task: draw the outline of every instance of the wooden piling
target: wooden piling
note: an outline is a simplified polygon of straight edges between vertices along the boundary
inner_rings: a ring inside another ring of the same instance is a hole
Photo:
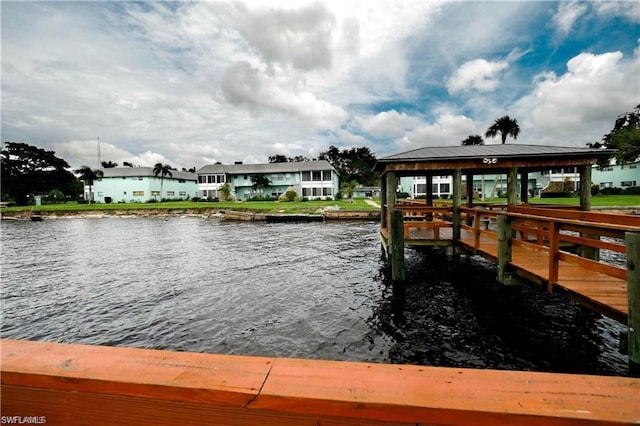
[[[497,249],[498,259],[498,264],[497,281],[501,284],[507,284],[508,280],[507,275],[508,264],[511,260],[511,238],[512,234],[511,227],[511,223],[509,219],[506,215],[497,215],[497,227],[498,245]]]
[[[397,302],[403,301],[405,297],[405,278],[404,255],[404,227],[403,212],[400,210],[393,210],[391,214],[390,234],[390,246],[392,265],[392,275],[393,299]]]
[[[640,377],[640,233],[636,232],[626,232],[625,239],[627,255],[628,312],[628,346],[629,372],[631,376]]]

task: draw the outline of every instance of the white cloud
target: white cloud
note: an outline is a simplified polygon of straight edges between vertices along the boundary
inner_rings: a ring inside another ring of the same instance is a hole
[[[592,3],[592,5],[596,10],[599,15],[605,16],[609,15],[614,16],[622,16],[632,22],[640,23],[640,2],[633,0],[629,1],[597,1]]]
[[[569,2],[559,2],[557,13],[553,16],[553,22],[556,27],[556,29],[561,35],[565,36],[570,33],[576,21],[587,12],[588,8],[586,4],[578,1],[571,1]]]
[[[358,127],[363,131],[376,137],[397,137],[402,135],[409,129],[415,127],[418,123],[417,119],[404,113],[400,113],[395,110],[381,112],[375,115],[371,115],[363,117],[356,117],[355,122]]]
[[[470,135],[479,133],[476,124],[468,117],[460,115],[454,115],[450,113],[445,113],[438,116],[435,122],[430,124],[425,124],[417,127],[404,135],[397,143],[399,147],[406,150],[424,146],[448,146],[459,145],[461,141]]]
[[[554,145],[582,145],[595,140],[585,139],[585,135],[597,135],[598,139],[612,128],[617,115],[632,109],[637,104],[640,91],[640,59],[637,52],[633,58],[624,59],[622,52],[611,52],[598,55],[587,53],[579,54],[567,62],[567,73],[559,76],[549,72],[536,76],[534,90],[516,103],[515,109],[517,117],[526,117],[522,122],[522,137],[532,143],[546,143]]]
[[[484,59],[476,59],[465,63],[453,73],[447,82],[447,86],[449,93],[454,94],[463,91],[473,89],[481,91],[491,91],[495,89],[499,83],[500,73],[508,67],[508,63],[505,61],[491,62]]]

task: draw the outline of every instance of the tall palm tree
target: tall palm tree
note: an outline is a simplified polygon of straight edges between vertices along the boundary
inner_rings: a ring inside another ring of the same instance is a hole
[[[168,176],[172,177],[171,166],[166,164],[158,163],[156,163],[154,167],[153,172],[155,176],[161,175],[161,183],[160,198],[162,201],[163,183],[164,177],[168,175]]]
[[[502,144],[505,144],[507,136],[512,136],[515,140],[519,136],[520,129],[516,119],[512,119],[507,115],[502,117],[495,120],[494,124],[489,127],[485,134],[485,137],[490,137],[492,138],[500,134],[502,142]]]
[[[87,185],[89,186],[89,196],[88,203],[90,206],[93,196],[93,192],[92,187],[95,180],[102,178],[103,174],[102,170],[94,170],[87,166],[81,166],[79,169],[75,170],[75,173],[79,174],[79,179],[83,181]]]
[[[484,141],[480,135],[471,135],[462,141],[461,140],[461,145],[465,146],[474,145],[483,145]]]

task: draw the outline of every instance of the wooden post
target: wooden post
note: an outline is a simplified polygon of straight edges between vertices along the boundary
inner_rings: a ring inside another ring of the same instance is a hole
[[[380,220],[381,224],[381,228],[387,228],[387,188],[386,175],[381,180],[381,190],[380,194],[381,202],[381,218]]]
[[[429,174],[429,175],[426,176],[426,205],[429,206],[433,206],[433,176]]]
[[[387,227],[391,229],[391,215],[393,210],[396,203],[396,199],[397,179],[395,172],[389,170],[386,174],[386,202],[387,206],[386,215],[386,219]]]
[[[507,179],[507,205],[512,206],[517,205],[517,168],[513,167],[508,170]]]
[[[529,196],[528,185],[528,172],[526,171],[521,171],[520,176],[520,182],[521,188],[520,193],[521,203],[527,203],[528,201]]]
[[[581,209],[585,211],[591,211],[591,199],[592,169],[590,164],[585,166],[579,166],[580,180],[580,201]]]
[[[549,224],[549,246],[548,269],[548,284],[547,288],[549,293],[551,293],[553,288],[553,284],[557,282],[558,278],[559,256],[559,231],[560,225],[552,219]]]
[[[395,306],[404,305],[405,293],[405,279],[404,256],[404,233],[403,214],[402,210],[396,210],[392,210],[389,234],[391,242],[390,245],[392,264],[392,302]]]
[[[462,195],[461,197],[462,185],[462,171],[459,169],[455,169],[453,175],[453,197],[452,201],[453,209],[453,236],[454,248],[460,238],[461,226],[461,203]]]
[[[473,173],[466,173],[466,194],[467,198],[466,207],[471,208],[473,207],[473,192],[474,194],[473,187]],[[466,222],[468,226],[471,226],[473,219],[471,215],[468,215]]]
[[[498,264],[497,281],[501,284],[508,284],[507,274],[508,264],[511,260],[511,240],[512,236],[510,219],[505,215],[497,215],[498,257]]]
[[[640,377],[640,232],[626,232],[625,239],[627,255],[627,275],[628,297],[628,347],[629,369],[629,375],[635,377]]]

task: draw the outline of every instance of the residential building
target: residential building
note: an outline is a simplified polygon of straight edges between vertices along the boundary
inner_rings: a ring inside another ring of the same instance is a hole
[[[171,170],[171,175],[165,175],[163,179],[161,175],[156,176],[153,171],[153,167],[120,167],[100,169],[104,175],[93,183],[94,202],[112,203],[123,202],[146,202],[151,200],[174,199],[190,199],[198,194],[197,176],[193,173]]]
[[[198,192],[201,197],[219,198],[219,191],[221,186],[228,182],[231,194],[238,200],[247,200],[258,196],[269,197],[278,197],[289,190],[293,190],[300,196],[310,199],[319,199],[334,198],[339,190],[339,177],[335,169],[325,160],[314,161],[256,164],[236,164],[230,165],[218,164],[206,165],[197,171],[198,183]],[[271,184],[263,188],[255,188],[254,181],[257,176],[262,176],[267,178]]]

